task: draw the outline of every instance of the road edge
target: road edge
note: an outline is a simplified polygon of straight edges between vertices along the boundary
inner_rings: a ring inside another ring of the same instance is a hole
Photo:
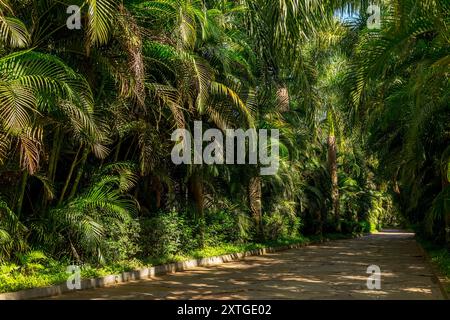
[[[430,266],[431,270],[433,274],[433,277],[438,285],[439,288],[444,299],[445,300],[450,300],[446,289],[446,285],[450,285],[446,279],[438,268],[433,262],[430,256],[426,250],[424,248],[420,242],[415,239],[415,241],[418,246],[422,252],[423,255],[426,261]]]
[[[134,270],[117,274],[94,278],[81,280],[81,289],[75,290],[78,291],[99,288],[115,285],[132,281],[147,279],[155,276],[168,274],[187,270],[198,267],[212,266],[243,259],[249,256],[257,256],[275,252],[298,248],[330,241],[331,240],[325,239],[324,240],[273,247],[251,250],[239,253],[234,253],[204,258],[192,259],[185,261],[172,263]],[[43,287],[33,288],[12,292],[0,293],[0,300],[26,300],[44,298],[61,295],[65,293],[76,291],[69,288],[65,283]]]

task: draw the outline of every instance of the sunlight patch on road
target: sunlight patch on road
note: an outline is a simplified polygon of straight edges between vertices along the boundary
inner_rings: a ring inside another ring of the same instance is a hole
[[[404,291],[414,293],[421,293],[426,294],[430,294],[433,292],[429,289],[421,288],[406,288],[401,291]]]

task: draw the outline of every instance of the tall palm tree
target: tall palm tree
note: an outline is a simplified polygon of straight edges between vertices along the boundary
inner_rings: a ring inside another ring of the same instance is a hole
[[[382,160],[385,172],[391,176],[393,187],[400,199],[403,211],[414,221],[419,222],[425,219],[423,212],[427,212],[428,227],[449,241],[448,224],[448,211],[443,210],[442,202],[445,197],[448,178],[446,172],[448,156],[446,151],[448,140],[445,135],[445,123],[447,116],[449,55],[448,54],[448,13],[450,9],[448,2],[437,0],[419,2],[412,1],[389,1],[390,6],[385,8],[384,22],[381,31],[366,31],[361,37],[356,53],[356,64],[351,75],[354,84],[352,95],[355,111],[365,121],[369,120],[371,124],[370,137]],[[435,193],[441,191],[440,197],[429,196]],[[432,222],[442,222],[442,227]]]

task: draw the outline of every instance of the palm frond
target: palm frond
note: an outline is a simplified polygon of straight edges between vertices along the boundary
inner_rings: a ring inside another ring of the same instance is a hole
[[[113,22],[117,13],[118,4],[116,0],[86,0],[89,6],[88,19],[87,35],[88,41],[88,46],[100,46],[106,44],[110,38]]]
[[[3,16],[0,11],[0,41],[9,46],[13,48],[21,48],[25,47],[29,44],[30,40],[30,36],[28,31],[26,27],[23,22],[16,18]]]

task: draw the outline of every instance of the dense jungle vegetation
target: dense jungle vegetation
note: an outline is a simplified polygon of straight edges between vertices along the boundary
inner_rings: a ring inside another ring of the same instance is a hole
[[[450,2],[446,0],[374,0],[381,10],[381,27],[370,28],[372,16],[368,1],[320,0],[299,1],[291,0],[0,0],[0,284],[1,290],[13,290],[18,277],[61,270],[73,262],[95,268],[187,255],[218,247],[243,248],[247,246],[280,241],[294,242],[327,234],[357,234],[395,225],[412,226],[424,237],[443,247],[450,247],[450,81]],[[171,160],[171,133],[179,127],[193,131],[193,121],[202,121],[205,128],[279,129],[280,133],[279,171],[274,175],[260,176],[258,165],[175,165]],[[78,13],[67,9],[72,5],[80,6],[81,29],[69,28],[67,18]]]

